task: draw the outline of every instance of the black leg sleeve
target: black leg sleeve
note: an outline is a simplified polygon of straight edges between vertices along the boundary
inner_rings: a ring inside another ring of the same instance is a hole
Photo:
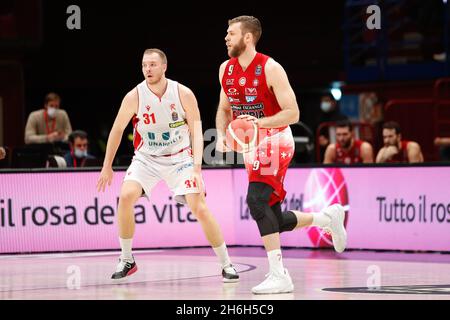
[[[298,220],[296,216],[292,211],[282,212],[281,209],[281,205],[282,204],[278,203],[271,207],[278,221],[280,233],[283,232],[290,231],[294,230],[298,223]]]
[[[265,236],[271,234],[280,232],[279,227],[279,222],[276,216],[269,205],[270,197],[274,189],[271,186],[264,183],[256,182],[251,182],[249,185],[247,197],[247,203],[252,217],[257,223],[261,236]]]

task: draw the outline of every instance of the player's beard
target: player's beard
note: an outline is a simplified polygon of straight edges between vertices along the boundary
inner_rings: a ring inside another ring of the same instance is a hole
[[[352,141],[350,138],[349,140],[345,141],[344,142],[342,145],[343,148],[345,149],[349,149],[351,145]]]
[[[238,44],[237,44],[233,47],[229,53],[229,56],[232,58],[236,58],[240,56],[246,49],[246,46],[242,38],[241,39]]]
[[[147,79],[148,84],[153,85],[157,84],[161,81],[162,77],[162,75],[158,76],[154,76],[150,79]]]

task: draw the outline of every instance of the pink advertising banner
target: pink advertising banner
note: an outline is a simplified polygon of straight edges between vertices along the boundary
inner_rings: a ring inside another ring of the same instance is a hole
[[[420,250],[450,251],[450,167],[430,167],[360,168],[319,168],[311,169],[289,168],[285,183],[287,195],[282,206],[283,210],[298,210],[308,212],[316,212],[333,203],[340,202],[347,210],[346,226],[348,233],[348,248],[363,249]],[[99,172],[17,173],[0,173],[0,253],[69,251],[115,249],[119,247],[117,233],[117,203],[124,172],[115,172],[113,184],[103,193],[98,193],[95,188]],[[208,245],[201,228],[186,205],[176,204],[165,184],[161,182],[152,192],[149,199],[141,198],[135,206],[136,230],[133,244],[135,248],[152,248],[202,246]],[[203,171],[207,192],[207,202],[220,225],[228,245],[262,245],[256,224],[250,216],[245,201],[248,183],[245,169],[212,169]],[[282,234],[283,246],[306,247],[332,246],[330,237],[316,228],[308,228]]]
[[[67,251],[113,249],[119,248],[117,223],[117,205],[124,172],[115,172],[113,183],[104,193],[97,193],[96,184],[99,172],[31,173],[25,174],[0,174],[0,253]],[[172,195],[165,183],[160,182],[154,189],[150,197],[151,201],[144,197],[139,200],[135,207],[136,231],[133,246],[137,248],[181,247],[188,246],[204,246],[208,244],[200,226],[186,205],[178,204],[172,199]],[[227,241],[234,241],[234,236],[231,175],[229,170],[219,170],[209,171],[205,170],[204,179],[208,188],[207,202],[212,207]]]
[[[416,250],[450,251],[450,188],[448,184],[450,180],[450,167],[395,167],[359,168],[343,168],[289,169],[285,181],[287,195],[282,207],[285,210],[297,210],[307,212],[317,212],[334,203],[341,203],[346,209],[346,227],[348,235],[348,248],[365,249]],[[236,237],[241,245],[257,245],[261,243],[258,237],[258,231],[253,222],[244,203],[246,175],[245,171],[234,171],[234,183],[238,199],[234,206],[238,208],[242,227],[236,228]],[[332,245],[331,238],[319,229],[314,227],[282,233],[282,245],[298,247],[327,247]]]

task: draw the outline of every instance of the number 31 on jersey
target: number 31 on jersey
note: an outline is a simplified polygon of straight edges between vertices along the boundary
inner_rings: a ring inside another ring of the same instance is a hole
[[[153,112],[152,114],[144,113],[143,116],[144,120],[144,124],[148,124],[152,123],[155,124],[156,122],[155,115]]]

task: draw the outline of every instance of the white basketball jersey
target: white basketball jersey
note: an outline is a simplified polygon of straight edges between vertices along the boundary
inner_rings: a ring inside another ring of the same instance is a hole
[[[161,99],[149,89],[145,80],[137,86],[139,97],[139,107],[138,114],[133,119],[135,153],[139,152],[147,155],[158,156],[175,154],[186,148],[191,147],[190,134],[189,129],[187,124],[184,110],[179,97],[178,82],[167,79],[168,83],[167,88]]]

